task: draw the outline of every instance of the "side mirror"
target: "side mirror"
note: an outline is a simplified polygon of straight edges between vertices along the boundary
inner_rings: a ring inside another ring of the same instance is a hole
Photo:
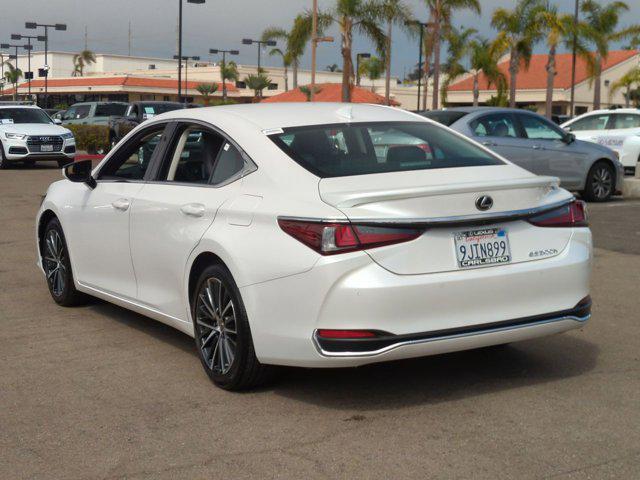
[[[58,118],[54,118],[56,119],[53,119],[54,124],[58,125],[62,125],[62,121]]]
[[[68,164],[63,168],[63,175],[70,181],[76,183],[85,183],[89,188],[93,189],[97,186],[97,182],[91,175],[93,167],[90,159]]]
[[[563,141],[567,144],[571,144],[575,142],[576,140],[576,136],[572,133],[567,133],[564,137]]]
[[[565,126],[567,127],[563,127],[564,130],[568,132],[571,132],[572,130],[570,126]]]

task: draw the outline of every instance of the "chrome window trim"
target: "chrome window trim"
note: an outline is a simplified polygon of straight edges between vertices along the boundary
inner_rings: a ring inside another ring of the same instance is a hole
[[[469,337],[486,335],[526,328],[530,328],[568,320],[577,322],[579,324],[585,324],[591,317],[591,313],[583,317],[569,316],[562,316],[550,319],[521,325],[500,327],[479,332],[465,333],[446,335],[425,339],[400,341],[377,350],[361,352],[333,352],[324,350],[320,345],[317,338],[317,330],[313,332],[312,339],[313,343],[318,353],[324,357],[367,357],[379,355],[401,347],[416,345],[440,341]]]

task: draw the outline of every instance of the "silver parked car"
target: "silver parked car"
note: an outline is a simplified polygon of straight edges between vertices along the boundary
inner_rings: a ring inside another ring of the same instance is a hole
[[[605,201],[622,188],[624,170],[616,152],[606,147],[592,143],[577,140],[573,134],[566,132],[542,116],[525,110],[488,107],[460,107],[420,113],[425,117],[439,122],[481,143],[516,164],[534,173],[559,177],[563,188],[580,192],[583,197],[591,201]]]

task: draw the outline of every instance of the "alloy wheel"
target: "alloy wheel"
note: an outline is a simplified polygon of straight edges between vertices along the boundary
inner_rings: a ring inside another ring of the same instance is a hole
[[[610,170],[604,166],[599,166],[593,173],[591,181],[592,181],[592,189],[594,194],[596,198],[603,199],[609,196],[612,190],[613,186],[613,177]]]
[[[236,356],[237,334],[237,322],[235,306],[227,288],[220,279],[211,276],[203,283],[197,296],[195,312],[198,343],[202,357],[207,367],[216,374],[223,375],[229,372]]]
[[[58,297],[63,294],[66,284],[65,248],[61,237],[58,231],[52,229],[48,231],[45,240],[45,253],[43,259],[44,268],[50,288],[54,296]]]

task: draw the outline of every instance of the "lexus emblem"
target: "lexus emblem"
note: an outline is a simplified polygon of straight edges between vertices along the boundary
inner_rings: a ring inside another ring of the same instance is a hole
[[[483,196],[478,197],[475,203],[477,209],[481,211],[485,211],[491,209],[493,205],[493,198],[487,195],[483,195]]]

